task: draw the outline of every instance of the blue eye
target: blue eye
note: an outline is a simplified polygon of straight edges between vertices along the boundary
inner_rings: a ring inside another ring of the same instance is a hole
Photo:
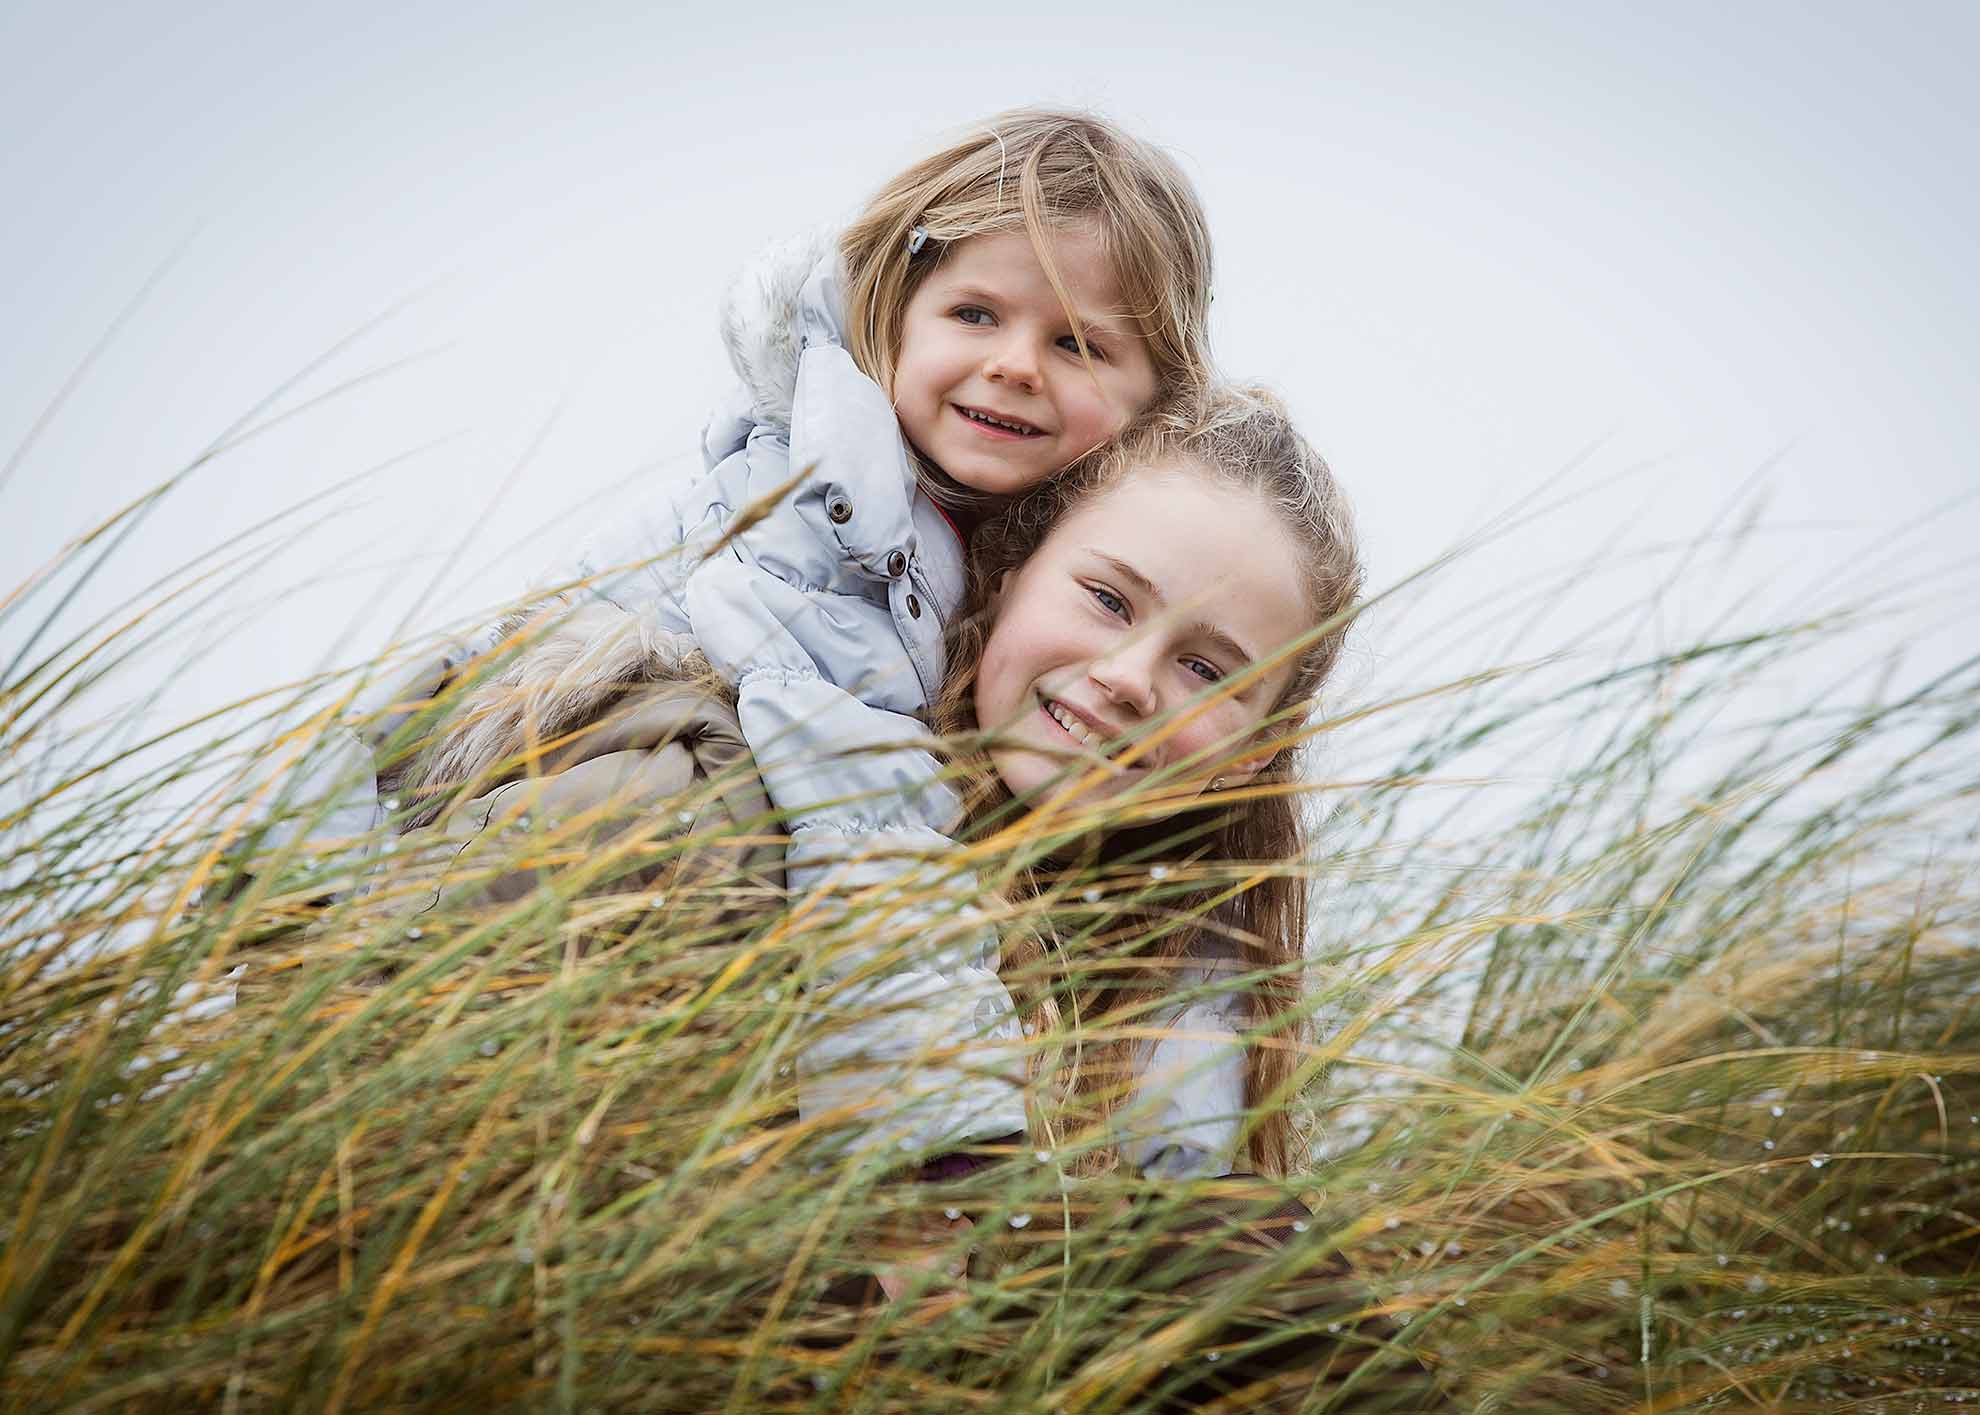
[[[1216,666],[1200,659],[1186,660],[1186,665],[1191,672],[1195,673],[1206,682],[1213,683],[1220,682],[1224,675]]]
[[[979,307],[965,306],[957,309],[954,313],[954,317],[964,324],[973,327],[983,327],[994,323],[994,317],[987,311]]]
[[[1122,617],[1126,617],[1128,607],[1125,601],[1109,590],[1096,586],[1089,591],[1108,613]]]
[[[1065,335],[1058,340],[1058,346],[1076,357],[1080,355],[1078,340],[1072,335]],[[1086,346],[1087,351],[1096,362],[1106,362],[1107,357],[1104,349],[1089,338]]]

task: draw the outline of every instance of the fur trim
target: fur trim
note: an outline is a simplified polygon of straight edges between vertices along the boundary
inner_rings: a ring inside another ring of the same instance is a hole
[[[732,365],[750,397],[753,416],[760,422],[786,429],[790,423],[802,340],[799,297],[812,271],[836,244],[830,233],[818,232],[773,244],[739,271],[724,293],[719,328]]]
[[[648,682],[712,680],[712,672],[692,639],[660,627],[650,616],[632,613],[606,602],[589,603],[569,612],[560,600],[548,608],[518,614],[500,624],[496,652],[521,640],[525,644],[502,669],[474,686],[452,707],[437,743],[414,763],[400,787],[427,801],[406,826],[425,824],[439,814],[446,797],[470,782],[480,790],[506,775],[517,758],[596,719],[626,688]]]

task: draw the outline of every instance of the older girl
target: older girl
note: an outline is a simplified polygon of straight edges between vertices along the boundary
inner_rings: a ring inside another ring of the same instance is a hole
[[[982,734],[987,754],[971,804],[972,819],[1044,858],[1017,883],[1023,895],[1051,890],[1054,864],[1081,855],[1082,881],[1132,860],[1115,878],[1163,882],[1155,892],[1133,887],[1127,909],[1077,893],[1068,907],[1074,919],[1113,909],[1103,946],[1127,949],[1086,982],[1053,975],[1063,951],[1041,938],[1005,940],[1000,974],[1029,1005],[1032,1033],[1074,1016],[1102,1043],[1059,1079],[1090,1114],[1111,1115],[1121,1157],[1146,1173],[1174,1177],[1249,1169],[1283,1174],[1293,1160],[1285,1104],[1293,1071],[1306,899],[1298,864],[1309,854],[1295,776],[1303,724],[1338,656],[1362,574],[1347,507],[1324,463],[1266,393],[1227,387],[1150,417],[1081,471],[1038,488],[980,531],[965,608],[950,639],[944,726]],[[888,1033],[918,1033],[897,1011],[873,1017],[868,1050],[886,1050]]]

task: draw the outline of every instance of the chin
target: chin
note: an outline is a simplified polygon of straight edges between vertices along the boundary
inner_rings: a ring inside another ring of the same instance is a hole
[[[963,459],[956,459],[955,463],[938,463],[952,480],[975,491],[995,496],[1014,497],[1047,479],[1045,475],[1022,469],[999,466],[986,467],[974,465]]]
[[[1074,776],[1089,769],[1085,765],[1055,756],[1020,750],[992,752],[991,761],[1004,785],[1018,799],[1030,798],[1036,805],[1052,798],[1058,810],[1095,808],[1120,793],[1115,782],[1105,781],[1092,784],[1076,794],[1059,800],[1056,795]]]
[[[1050,759],[1028,751],[1013,749],[994,750],[990,755],[992,764],[1006,788],[1016,797],[1023,797],[1036,792],[1048,785],[1060,774],[1057,764]]]

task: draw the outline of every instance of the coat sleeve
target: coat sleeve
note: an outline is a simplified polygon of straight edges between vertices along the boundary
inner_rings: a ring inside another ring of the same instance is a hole
[[[687,603],[703,652],[738,689],[738,714],[770,797],[790,828],[786,870],[796,908],[810,912],[805,935],[822,943],[812,994],[825,1014],[821,1034],[798,1059],[800,1114],[849,1121],[856,1150],[890,1144],[921,1152],[1024,1130],[1022,1043],[1011,999],[997,976],[998,938],[974,906],[975,878],[953,864],[957,800],[941,779],[927,730],[913,717],[870,705],[822,675],[786,622],[808,609],[805,595],[731,557],[719,556],[698,568],[688,583]]]

